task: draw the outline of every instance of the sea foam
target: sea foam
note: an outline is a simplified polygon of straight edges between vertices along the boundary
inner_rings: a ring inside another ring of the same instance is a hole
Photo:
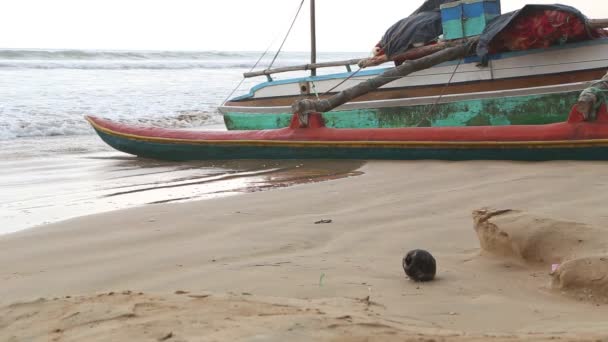
[[[240,95],[247,93],[254,84],[267,81],[264,77],[245,79],[243,83],[243,72],[249,71],[258,61],[261,52],[225,52],[217,51],[187,52],[165,51],[116,51],[17,49],[0,49],[0,141],[25,137],[66,136],[95,134],[84,119],[84,115],[93,115],[129,123],[179,128],[197,128],[220,124],[223,120],[217,109],[229,94]],[[309,57],[308,53],[288,52],[280,54],[273,67],[307,63]],[[352,54],[320,54],[319,61],[352,58]],[[256,66],[258,70],[267,67],[274,56],[270,53]]]

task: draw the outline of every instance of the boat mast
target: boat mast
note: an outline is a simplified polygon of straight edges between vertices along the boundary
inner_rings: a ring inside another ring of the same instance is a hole
[[[311,64],[316,64],[316,31],[315,8],[315,0],[310,0],[310,15],[311,37]],[[312,69],[311,70],[311,76],[316,76],[316,69],[314,68]]]

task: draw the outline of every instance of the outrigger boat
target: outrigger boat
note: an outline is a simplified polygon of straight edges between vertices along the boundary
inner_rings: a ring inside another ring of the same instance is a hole
[[[501,15],[499,0],[428,0],[411,17],[423,13],[436,13],[439,29],[429,35],[424,47],[406,46],[400,51],[394,51],[385,61],[420,57],[442,43],[479,35],[487,38],[486,49],[403,77],[322,114],[327,126],[335,128],[368,128],[524,125],[554,123],[566,120],[569,109],[590,82],[600,79],[608,67],[608,37],[600,28],[608,26],[607,20],[590,20],[574,8],[561,5],[529,5],[518,11]],[[248,93],[228,100],[218,108],[228,130],[251,130],[283,128],[290,124],[292,103],[299,100],[328,98],[357,84],[381,75],[388,68],[351,70],[351,65],[362,64],[360,59],[321,63],[316,62],[314,33],[311,37],[311,64],[246,72],[245,77],[267,76],[267,81],[254,86]],[[311,70],[308,76],[284,79],[272,79],[281,73],[295,70]],[[346,72],[317,75],[317,71],[336,66],[346,67]],[[399,30],[400,35],[417,22],[410,21],[402,28],[393,29],[398,23],[386,32],[385,38]],[[311,31],[314,32],[314,0],[311,0]],[[538,35],[531,34],[531,25],[537,25]],[[436,35],[442,33],[444,38],[438,40]]]
[[[456,160],[484,159],[517,160],[608,160],[608,113],[606,105],[606,93],[608,89],[608,74],[584,90],[570,105],[576,103],[569,114],[565,111],[562,122],[527,125],[496,125],[492,123],[475,125],[448,125],[440,127],[360,128],[333,128],[327,113],[346,104],[351,100],[375,91],[396,80],[468,54],[475,47],[489,46],[482,35],[461,40],[456,43],[436,44],[429,48],[432,52],[411,60],[325,99],[299,99],[290,108],[288,127],[262,130],[194,131],[132,126],[93,117],[87,119],[102,139],[116,150],[143,157],[168,160],[261,159],[340,159],[433,159]],[[541,16],[568,13],[569,9],[551,14],[544,12],[536,13]],[[463,0],[458,3],[478,3],[489,0]],[[576,22],[576,17],[561,18],[562,22]],[[521,108],[521,115],[527,115],[525,108]],[[578,20],[581,25],[588,25],[586,21]],[[513,18],[507,17],[505,27]],[[551,66],[552,61],[547,61],[547,67]],[[427,0],[446,2],[450,0]]]
[[[107,144],[120,151],[142,157],[166,160],[264,159],[341,159],[432,159],[455,160],[489,159],[494,160],[608,160],[608,112],[605,102],[594,112],[601,100],[596,94],[608,88],[608,74],[603,84],[580,95],[591,97],[591,101],[581,100],[579,105],[573,108],[567,122],[541,125],[458,127],[439,127],[360,129],[339,129],[326,127],[321,113],[307,114],[307,122],[303,125],[300,114],[293,114],[290,127],[274,130],[240,131],[194,131],[132,126],[93,117],[86,117],[99,135]]]

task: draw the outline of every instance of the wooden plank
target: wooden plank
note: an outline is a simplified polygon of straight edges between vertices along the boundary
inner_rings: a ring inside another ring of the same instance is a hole
[[[540,87],[571,83],[592,81],[600,79],[605,73],[605,69],[600,70],[589,70],[573,71],[556,74],[542,75],[534,75],[515,78],[480,81],[461,84],[455,83],[445,86],[446,84],[384,89],[383,88],[357,98],[354,102],[361,101],[372,101],[434,96],[441,94],[447,95],[497,91],[523,88]],[[227,102],[226,106],[247,106],[254,107],[277,106],[290,106],[295,101],[302,98],[300,94],[291,96],[248,99]],[[336,93],[320,94],[320,98],[326,98]]]

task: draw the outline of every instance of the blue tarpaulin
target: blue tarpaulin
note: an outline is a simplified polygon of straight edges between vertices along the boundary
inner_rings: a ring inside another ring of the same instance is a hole
[[[415,44],[425,44],[433,41],[443,34],[442,21],[440,11],[441,4],[457,1],[455,0],[427,0],[415,11],[408,17],[401,20],[396,23],[389,28],[381,39],[380,44],[387,56],[390,57],[405,52]]]
[[[389,58],[404,52],[408,50],[413,44],[424,44],[436,40],[443,32],[440,12],[432,11],[427,11],[415,14],[399,21],[390,27],[383,36],[380,42],[381,47]]]

